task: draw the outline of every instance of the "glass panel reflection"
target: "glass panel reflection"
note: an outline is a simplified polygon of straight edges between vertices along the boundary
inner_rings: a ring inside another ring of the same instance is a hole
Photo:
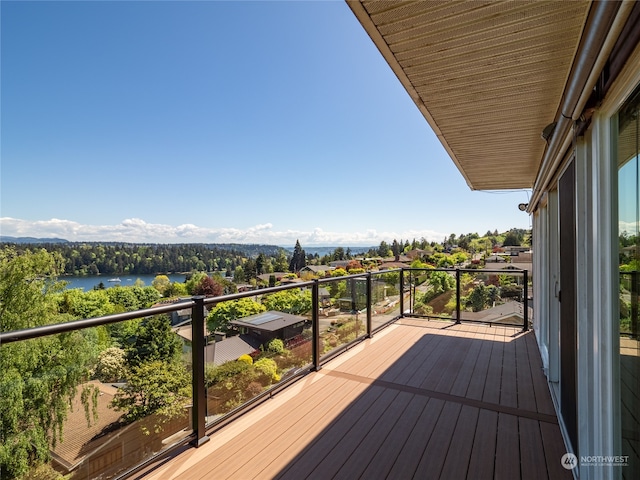
[[[618,188],[619,196],[618,201],[620,274],[619,305],[620,357],[621,441],[622,455],[629,455],[629,465],[621,470],[624,479],[640,478],[640,346],[639,342],[640,318],[639,314],[640,258],[640,169],[639,161],[640,145],[640,87],[620,111],[618,119]]]

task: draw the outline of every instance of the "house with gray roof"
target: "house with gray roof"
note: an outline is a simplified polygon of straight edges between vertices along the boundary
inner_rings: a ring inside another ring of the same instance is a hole
[[[248,334],[259,340],[262,345],[275,338],[287,340],[300,334],[307,320],[306,318],[278,311],[268,311],[262,313],[253,315],[229,322],[230,324],[239,330],[241,334]]]

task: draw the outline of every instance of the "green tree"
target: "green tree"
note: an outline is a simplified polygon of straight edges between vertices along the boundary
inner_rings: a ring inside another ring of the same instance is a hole
[[[248,298],[242,298],[242,299],[224,302],[217,304],[210,312],[207,318],[207,322],[209,331],[216,331],[229,332],[228,324],[231,321],[251,315],[264,312],[267,309],[263,305]]]
[[[164,296],[167,289],[171,283],[169,277],[166,275],[157,275],[152,282],[152,286],[162,295]]]
[[[312,298],[311,291],[308,289],[302,290],[297,289],[293,290],[285,290],[265,296],[262,301],[267,310],[279,311],[296,315],[303,314],[309,312],[312,306]]]
[[[117,286],[105,290],[108,299],[113,305],[122,307],[122,311],[131,311],[143,308],[140,304],[139,299],[132,287],[127,287]]]
[[[178,361],[182,349],[182,345],[178,336],[172,331],[169,319],[166,315],[157,315],[146,319],[140,323],[134,335],[128,339],[124,350],[126,354],[128,365],[133,366],[138,366],[144,363],[159,360],[169,364]]]
[[[488,293],[486,287],[481,284],[475,287],[469,296],[467,300],[467,304],[471,306],[473,312],[477,312],[482,311],[485,307],[488,300]]]
[[[391,247],[392,253],[394,257],[398,257],[400,255],[402,248],[401,244],[396,240],[394,239]]]
[[[504,246],[517,246],[521,245],[524,235],[521,230],[517,229],[510,229],[505,236],[503,243]]]
[[[90,348],[82,332],[71,332],[32,340],[7,344],[0,346],[0,436],[0,478],[15,478],[26,474],[29,469],[49,460],[50,449],[60,437],[67,415],[69,403],[76,393],[77,386],[87,378],[87,366]],[[52,294],[64,287],[55,280],[62,267],[61,257],[42,250],[35,251],[25,250],[19,255],[14,248],[0,249],[0,331],[4,332],[57,323],[64,320],[57,313],[57,304]]]
[[[146,287],[137,285],[131,287],[127,287],[133,291],[136,296],[138,300],[138,308],[149,308],[158,301],[161,297],[158,291],[154,288],[150,286]]]
[[[203,272],[192,272],[189,278],[185,281],[187,292],[191,295],[195,295],[195,292],[201,282],[203,278],[207,277],[207,274]]]
[[[251,279],[256,278],[256,263],[254,259],[250,258],[248,258],[245,262],[243,268],[244,271],[245,281],[249,282]]]
[[[388,245],[385,241],[381,241],[381,242],[377,250],[377,255],[384,258],[385,257],[389,256],[389,253],[390,249]]]
[[[446,272],[440,271],[428,271],[428,283],[431,288],[426,294],[429,301],[433,299],[437,296],[454,288],[455,284],[455,279],[450,275]]]
[[[256,261],[256,273],[257,275],[261,275],[266,272],[265,271],[265,264],[266,262],[265,257],[263,253],[261,253],[257,256]]]
[[[56,296],[58,303],[59,312],[68,314],[75,318],[82,319],[108,315],[115,312],[115,306],[110,300],[107,290],[91,290],[84,292],[80,289],[71,289],[63,292]]]
[[[289,271],[297,273],[306,265],[306,255],[299,242],[299,240],[297,240],[295,245],[294,250],[289,266]]]
[[[283,272],[287,271],[288,267],[288,262],[286,254],[284,250],[280,250],[276,256],[274,260],[274,264],[273,265],[274,271],[279,272]]]
[[[110,404],[118,411],[124,411],[124,418],[130,422],[140,419],[154,413],[158,415],[158,420],[154,427],[155,432],[161,431],[162,424],[173,418],[179,417],[186,414],[186,407],[190,400],[190,380],[188,372],[182,364],[177,362],[164,362],[160,360],[155,360],[133,367],[128,377],[125,386],[119,389]]]
[[[332,256],[334,261],[340,261],[345,260],[345,252],[343,247],[339,247],[334,250],[334,251]]]
[[[172,282],[165,292],[165,296],[169,298],[174,297],[179,297],[188,295],[187,287],[185,283],[176,282]]]

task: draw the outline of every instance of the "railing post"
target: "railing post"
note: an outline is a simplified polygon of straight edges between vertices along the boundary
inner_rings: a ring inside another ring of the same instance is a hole
[[[524,320],[523,331],[528,331],[529,327],[528,310],[528,271],[524,270],[523,274],[524,288],[524,298],[523,303],[524,307],[523,316]]]
[[[366,279],[366,295],[367,301],[366,334],[368,338],[371,338],[372,328],[372,282],[371,273],[368,271]]]
[[[313,370],[317,371],[320,370],[320,336],[319,313],[319,284],[317,279],[315,279],[312,288],[312,352]]]
[[[205,434],[206,412],[205,361],[204,296],[194,296],[192,298],[195,303],[192,309],[192,392],[193,399],[192,426],[196,437],[192,443],[196,448],[207,442],[210,438]]]
[[[400,317],[401,319],[404,315],[404,268],[401,268],[400,273],[400,282],[399,280],[400,296],[399,302],[400,310]]]
[[[460,304],[461,284],[461,280],[460,269],[456,269],[456,324],[460,324],[461,322],[461,308]]]

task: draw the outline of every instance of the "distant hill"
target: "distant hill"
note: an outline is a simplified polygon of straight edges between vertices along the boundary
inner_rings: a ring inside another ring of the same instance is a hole
[[[242,244],[232,243],[228,244],[204,244],[209,248],[216,248],[226,250],[233,250],[242,252],[249,257],[256,257],[261,253],[268,256],[275,256],[282,250],[287,250],[285,248],[273,245],[253,244]]]
[[[24,237],[18,237],[4,236],[0,235],[0,243],[28,244],[40,244],[47,243],[51,244],[62,243],[69,243],[69,241],[65,239],[55,238],[46,238]]]
[[[351,254],[354,255],[368,252],[370,249],[378,247],[358,246],[345,246],[343,247],[333,246],[309,247],[301,246],[307,255],[312,254],[318,254],[320,257],[331,254],[338,248],[343,248],[345,252],[350,249]],[[287,252],[293,252],[294,247],[286,247]]]

